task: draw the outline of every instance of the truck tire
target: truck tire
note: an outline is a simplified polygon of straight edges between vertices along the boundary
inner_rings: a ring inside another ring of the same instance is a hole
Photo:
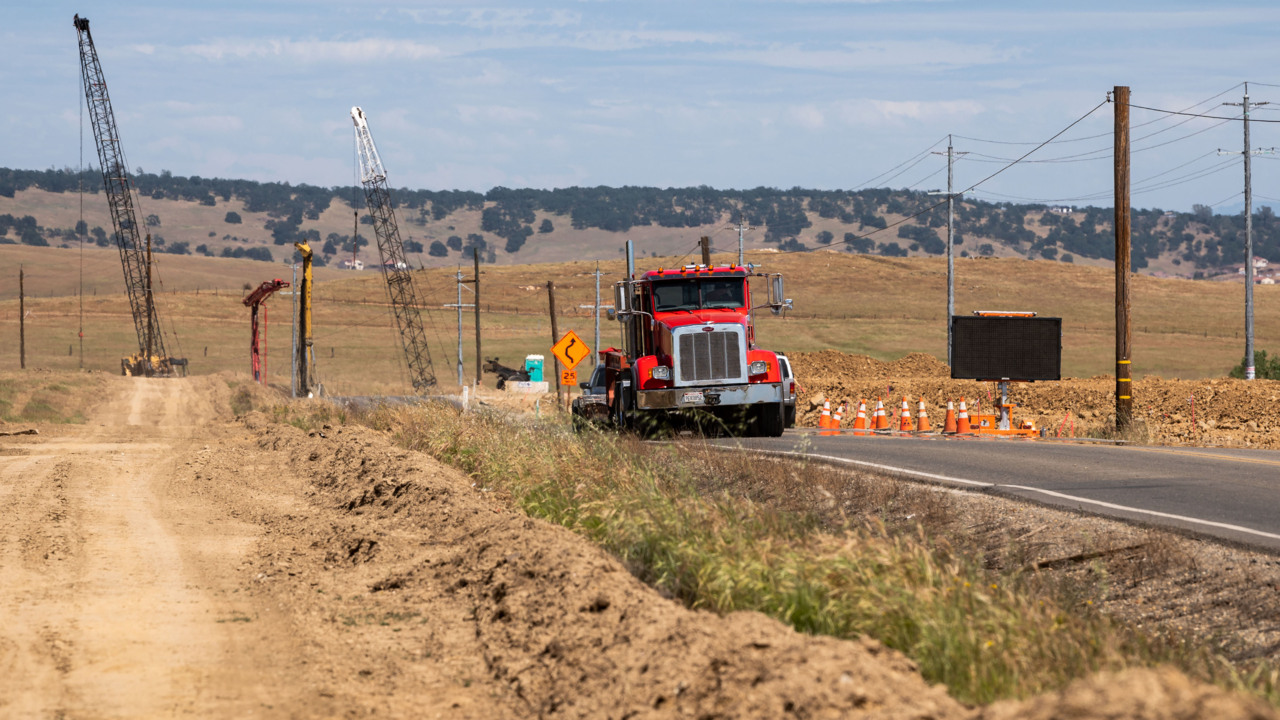
[[[781,437],[785,427],[785,405],[781,403],[767,403],[756,406],[756,430],[761,437]]]
[[[629,389],[624,387],[622,381],[618,379],[613,394],[613,404],[611,408],[612,421],[619,430],[626,431],[632,429],[634,418],[634,412],[631,408]]]

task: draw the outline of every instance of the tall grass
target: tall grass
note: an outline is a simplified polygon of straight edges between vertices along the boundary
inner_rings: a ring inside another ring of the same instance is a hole
[[[1219,683],[1251,686],[1275,699],[1273,672],[1245,677],[1204,648],[1184,639],[1150,639],[1093,610],[1103,586],[1067,587],[1028,570],[993,571],[979,553],[968,552],[930,535],[923,525],[880,516],[835,519],[840,513],[818,513],[743,497],[771,492],[767,484],[779,465],[730,456],[719,462],[698,446],[642,444],[635,439],[591,432],[576,436],[555,422],[522,423],[496,414],[463,414],[446,407],[379,409],[356,418],[362,423],[391,432],[400,445],[426,452],[470,475],[480,486],[507,491],[526,513],[563,525],[613,552],[639,577],[694,607],[721,612],[752,610],[766,613],[802,632],[846,638],[871,636],[913,658],[928,681],[945,683],[959,700],[975,703],[1026,696],[1058,688],[1093,671],[1165,662]],[[729,490],[716,475],[722,472],[747,481]],[[752,466],[761,470],[757,489],[750,490]]]

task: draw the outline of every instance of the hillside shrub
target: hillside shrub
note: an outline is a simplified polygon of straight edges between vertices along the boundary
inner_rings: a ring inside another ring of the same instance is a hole
[[[1280,354],[1269,357],[1265,350],[1254,350],[1255,377],[1259,379],[1280,380]],[[1230,371],[1229,377],[1240,379],[1245,378],[1244,359]]]

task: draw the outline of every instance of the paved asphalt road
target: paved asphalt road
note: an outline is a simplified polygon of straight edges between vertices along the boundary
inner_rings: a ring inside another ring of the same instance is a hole
[[[1280,552],[1280,451],[1119,446],[1065,442],[967,438],[875,436],[820,436],[811,431],[788,430],[783,437],[715,441],[768,452],[801,453],[835,463],[893,473],[937,483],[1033,500],[1044,504],[1175,528]]]

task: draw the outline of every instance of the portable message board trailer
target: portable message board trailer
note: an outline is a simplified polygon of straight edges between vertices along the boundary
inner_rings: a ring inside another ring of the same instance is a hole
[[[951,378],[998,382],[1001,393],[1001,408],[998,420],[978,424],[979,431],[1015,435],[1033,435],[1037,432],[1033,426],[1014,428],[1010,417],[1013,406],[1008,399],[1008,383],[1015,382],[1055,381],[1061,379],[1061,318],[1040,318],[1034,312],[1016,311],[975,311],[973,316],[952,316]]]

